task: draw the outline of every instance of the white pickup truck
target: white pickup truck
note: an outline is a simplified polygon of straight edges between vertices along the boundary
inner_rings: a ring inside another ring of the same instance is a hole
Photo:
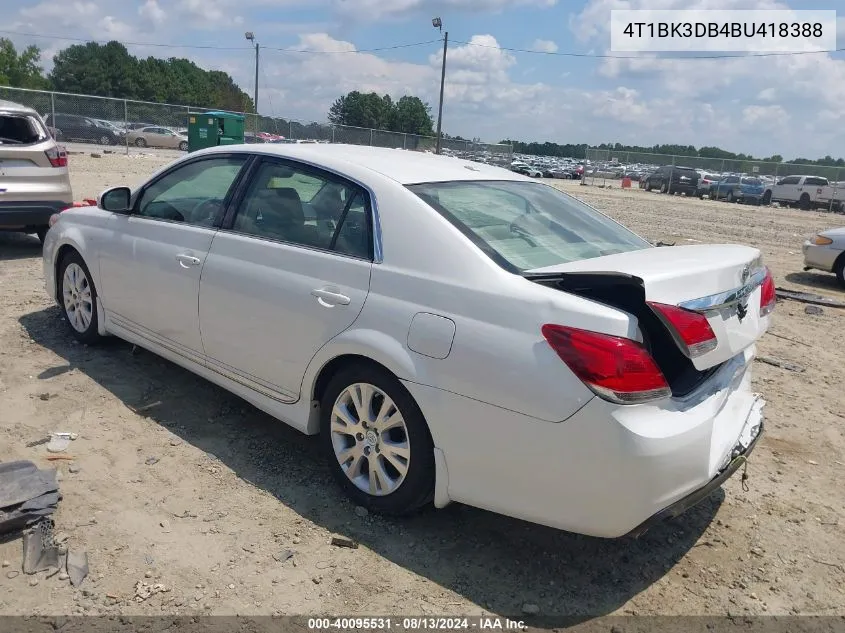
[[[836,210],[842,209],[845,202],[845,187],[837,185],[831,185],[827,178],[808,175],[795,175],[782,178],[774,184],[767,187],[762,196],[762,204],[777,202],[793,206],[797,205],[800,209],[828,208],[832,207]]]

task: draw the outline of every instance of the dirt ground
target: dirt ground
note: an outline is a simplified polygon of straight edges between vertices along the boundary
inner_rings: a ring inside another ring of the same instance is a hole
[[[699,507],[637,540],[608,541],[572,535],[457,505],[401,522],[363,515],[341,496],[319,454],[315,440],[296,433],[211,384],[155,356],[116,340],[97,348],[74,344],[54,304],[44,295],[39,244],[35,238],[0,234],[0,460],[31,459],[47,467],[45,447],[26,447],[56,430],[79,433],[67,452],[75,461],[59,463],[63,499],[54,519],[71,544],[88,552],[91,573],[79,589],[40,573],[37,584],[21,573],[21,539],[0,543],[0,614],[397,614],[429,615],[520,614],[526,604],[537,605],[541,615],[670,614],[845,614],[845,497],[843,493],[845,312],[826,307],[821,315],[806,314],[804,304],[779,301],[771,333],[761,341],[759,353],[802,365],[803,373],[755,363],[755,386],[767,398],[767,431],[751,459],[747,492],[736,477]],[[780,286],[845,298],[832,275],[802,272],[801,244],[807,233],[845,223],[843,216],[783,209],[749,207],[632,191],[559,184],[654,241],[742,243],[760,247]],[[72,178],[76,198],[92,197],[107,186],[138,183],[173,155],[71,155]],[[355,550],[330,545],[332,534],[348,535],[361,545]],[[138,582],[167,589],[144,600],[135,597]],[[132,408],[154,405],[139,415]]]

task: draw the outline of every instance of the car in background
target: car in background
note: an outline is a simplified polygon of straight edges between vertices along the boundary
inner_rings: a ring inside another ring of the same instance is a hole
[[[709,196],[711,183],[717,182],[722,177],[718,175],[706,172],[699,171],[699,180],[697,190],[697,194],[699,198],[703,198],[705,195]]]
[[[137,188],[113,187],[100,194],[97,206],[75,208],[57,215],[42,250],[45,287],[75,339],[93,344],[106,335],[116,335],[201,375],[304,433],[316,435],[334,479],[354,503],[377,513],[400,515],[459,502],[569,531],[603,537],[638,534],[702,500],[742,467],[763,431],[763,401],[750,384],[756,342],[767,331],[776,299],[773,281],[758,249],[739,245],[697,244],[660,249],[585,203],[549,185],[502,169],[455,158],[395,149],[329,144],[224,145],[196,151],[164,167]],[[130,379],[131,367],[117,368]]]
[[[724,198],[728,202],[742,202],[750,204],[759,204],[765,191],[765,187],[763,183],[759,178],[746,176],[732,175],[723,178],[714,183],[711,183],[709,194],[710,199],[716,200]]]
[[[0,100],[0,230],[37,234],[43,243],[52,215],[70,206],[74,202],[69,176],[67,154],[64,148],[59,146],[36,111],[20,104]]]
[[[648,191],[657,189],[662,193],[682,193],[688,196],[692,196],[697,194],[699,177],[698,172],[693,168],[678,166],[661,166],[647,176],[643,187]]]
[[[111,121],[100,119],[94,119],[95,123],[101,126],[114,130],[116,134],[122,137],[126,134],[126,130],[123,126]]]
[[[60,141],[76,141],[97,143],[103,145],[114,145],[122,142],[122,135],[111,127],[99,124],[95,119],[79,115],[60,113],[48,113],[43,117],[44,123],[55,130],[55,140]]]
[[[810,175],[791,175],[778,180],[775,184],[765,187],[762,197],[762,202],[766,205],[776,202],[790,206],[797,206],[805,211],[820,206],[826,206],[820,199],[829,191],[830,183],[827,178]]]
[[[845,228],[835,228],[820,232],[807,240],[803,243],[804,270],[817,270],[835,273],[840,285],[845,286]]]
[[[188,140],[187,136],[181,135],[172,129],[158,126],[151,126],[130,131],[126,136],[127,142],[138,147],[154,147],[161,148],[178,149],[182,151],[187,151],[188,147]]]

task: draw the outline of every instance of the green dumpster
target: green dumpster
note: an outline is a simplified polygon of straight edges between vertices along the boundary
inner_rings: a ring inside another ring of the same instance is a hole
[[[240,144],[244,143],[244,116],[227,112],[211,111],[203,113],[190,113],[188,121],[188,151],[190,152],[205,148],[223,145]]]

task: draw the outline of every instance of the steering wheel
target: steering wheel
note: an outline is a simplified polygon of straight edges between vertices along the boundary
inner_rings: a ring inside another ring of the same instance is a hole
[[[191,211],[190,216],[192,223],[204,225],[213,225],[222,206],[222,200],[211,198],[202,201],[195,205]]]

